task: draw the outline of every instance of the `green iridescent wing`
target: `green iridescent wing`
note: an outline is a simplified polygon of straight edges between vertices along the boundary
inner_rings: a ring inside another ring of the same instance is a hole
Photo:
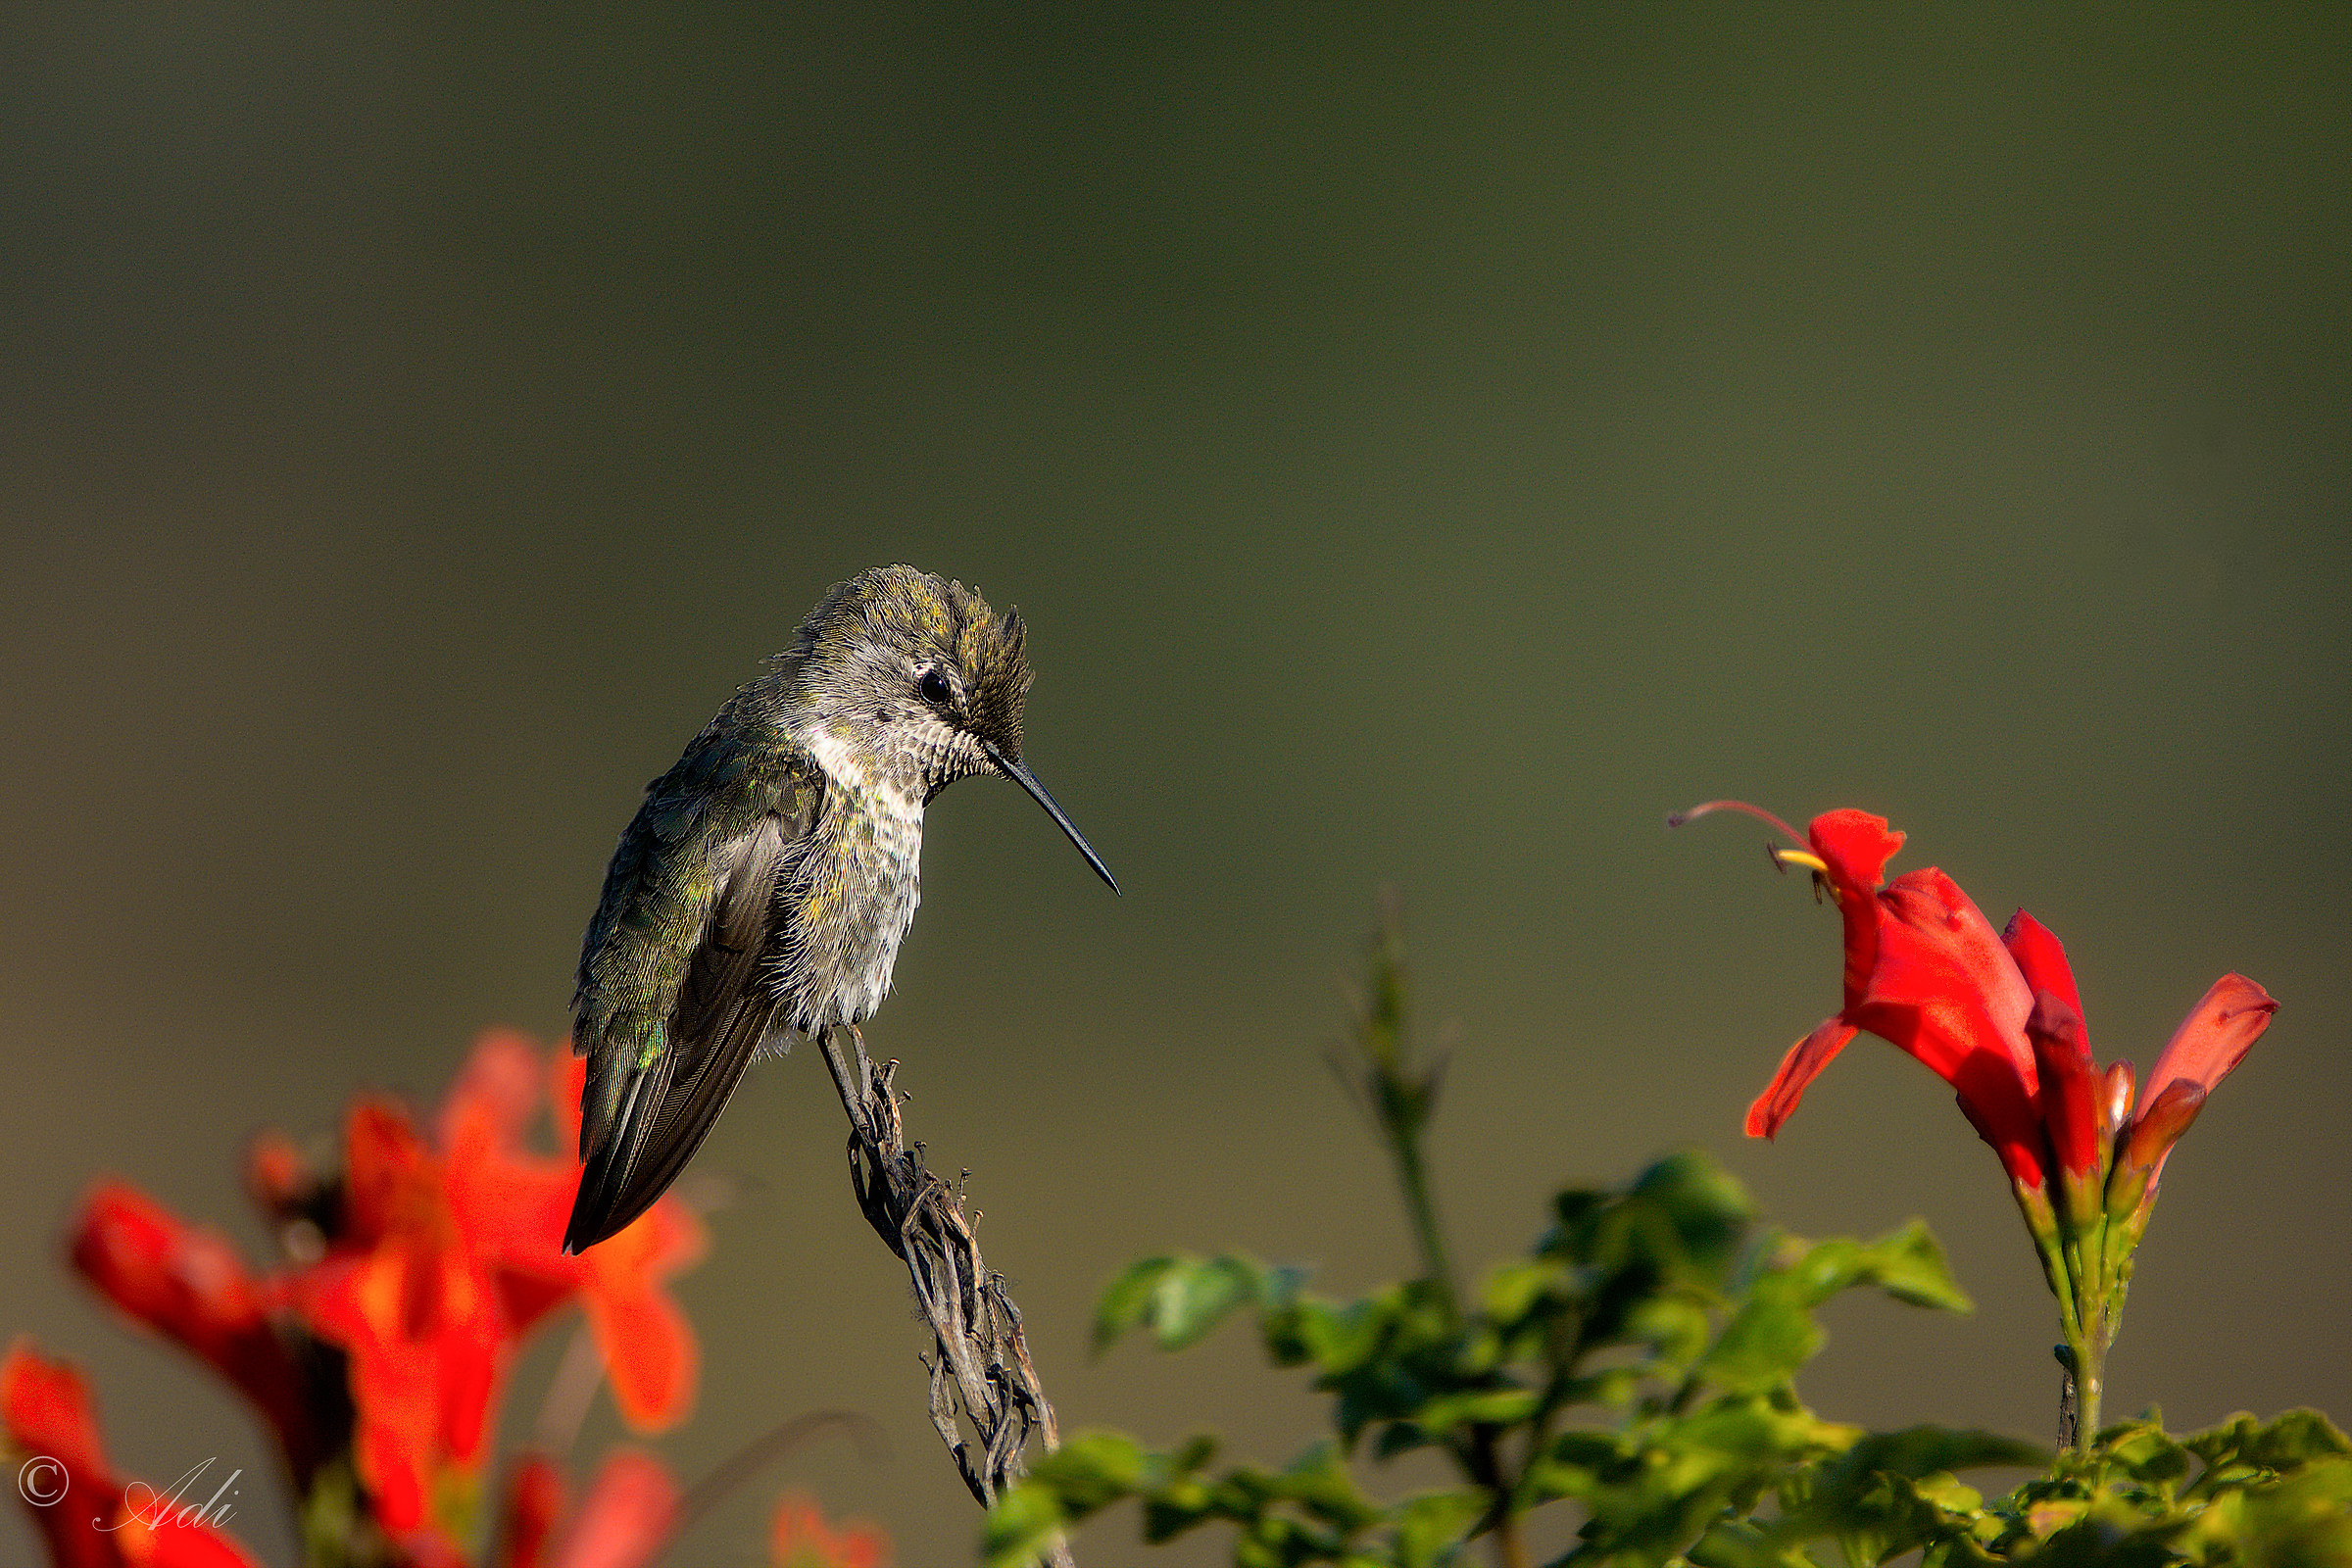
[[[771,725],[732,723],[724,713],[653,787],[616,851],[584,945],[575,1008],[575,1049],[588,1057],[579,1153],[586,1167],[564,1241],[574,1253],[627,1226],[674,1181],[716,1120],[772,1022],[776,1004],[763,972],[779,928],[778,884],[791,855],[807,840],[822,799],[822,770]]]

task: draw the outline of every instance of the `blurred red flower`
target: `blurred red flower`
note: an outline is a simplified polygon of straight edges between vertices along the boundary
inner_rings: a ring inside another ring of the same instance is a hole
[[[666,1547],[679,1523],[680,1490],[662,1463],[641,1450],[620,1448],[608,1455],[566,1526],[564,1489],[560,1470],[544,1455],[530,1454],[515,1468],[494,1568],[643,1568]]]
[[[255,1568],[255,1558],[213,1526],[230,1507],[198,1485],[182,1494],[117,1479],[106,1463],[88,1392],[78,1372],[68,1363],[44,1360],[21,1338],[0,1361],[0,1417],[14,1449],[25,1456],[18,1472],[19,1489],[59,1568]]]
[[[322,1457],[322,1438],[293,1347],[270,1312],[270,1288],[251,1274],[231,1244],[215,1230],[190,1226],[136,1189],[118,1181],[101,1181],[86,1197],[70,1234],[70,1258],[76,1270],[125,1313],[211,1364],[248,1396],[273,1427],[298,1485],[305,1485]]]
[[[691,1403],[696,1352],[690,1329],[659,1283],[701,1255],[701,1227],[677,1202],[663,1203],[591,1256],[565,1257],[560,1242],[580,1168],[575,1158],[527,1152],[521,1138],[543,1094],[553,1099],[558,1124],[576,1111],[576,1088],[566,1107],[563,1054],[552,1081],[536,1047],[518,1034],[492,1031],[482,1037],[438,1112],[439,1150],[427,1145],[394,1102],[362,1102],[347,1120],[342,1224],[320,1259],[285,1278],[282,1298],[312,1333],[346,1351],[358,1420],[354,1456],[383,1528],[397,1540],[419,1529],[462,1540],[462,1519],[435,1514],[435,1504],[477,1496],[491,1412],[516,1344],[554,1307],[577,1296],[604,1353],[619,1408],[634,1428],[657,1431],[681,1419]]]
[[[441,1105],[429,1140],[397,1101],[365,1099],[347,1115],[340,1179],[314,1175],[288,1139],[265,1136],[248,1152],[247,1184],[290,1244],[291,1266],[256,1277],[221,1236],[188,1225],[126,1184],[102,1181],[85,1200],[70,1241],[74,1265],[123,1311],[206,1360],[244,1391],[275,1428],[299,1494],[331,1459],[348,1452],[376,1526],[413,1561],[454,1560],[471,1530],[497,1399],[521,1339],[564,1303],[581,1303],[623,1417],[638,1431],[662,1430],[683,1418],[692,1403],[698,1354],[691,1329],[662,1283],[702,1253],[702,1227],[676,1200],[664,1200],[624,1232],[578,1258],[564,1255],[560,1244],[580,1172],[575,1148],[580,1063],[564,1048],[550,1056],[517,1033],[483,1035]],[[535,1152],[524,1137],[543,1105],[552,1111],[560,1152]],[[319,1356],[318,1343],[339,1349],[346,1387],[334,1386],[336,1358]]]
[[[889,1568],[892,1558],[890,1540],[880,1528],[864,1521],[850,1521],[837,1527],[829,1525],[815,1500],[803,1492],[788,1492],[781,1499],[771,1524],[770,1568]]]

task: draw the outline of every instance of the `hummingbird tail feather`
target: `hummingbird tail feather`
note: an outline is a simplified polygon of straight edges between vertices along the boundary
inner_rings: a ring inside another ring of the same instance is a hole
[[[746,1004],[733,1014],[722,1034],[682,1078],[670,1079],[678,1053],[670,1052],[632,1073],[612,1134],[588,1157],[564,1238],[564,1251],[575,1254],[624,1229],[656,1201],[676,1179],[717,1120],[767,1031],[770,1007]]]

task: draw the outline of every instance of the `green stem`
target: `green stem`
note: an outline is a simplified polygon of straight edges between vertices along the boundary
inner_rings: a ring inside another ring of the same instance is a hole
[[[2071,1364],[2065,1369],[2070,1386],[2062,1399],[2060,1446],[2071,1446],[2078,1453],[2087,1453],[2094,1445],[2100,1428],[2104,1386],[2104,1358],[2108,1341],[2101,1324],[2100,1331],[2082,1334],[2070,1330],[2067,1347]]]
[[[1418,1140],[1407,1127],[1392,1122],[1388,1129],[1402,1196],[1426,1275],[1437,1290],[1449,1320],[1459,1325],[1460,1307]]]

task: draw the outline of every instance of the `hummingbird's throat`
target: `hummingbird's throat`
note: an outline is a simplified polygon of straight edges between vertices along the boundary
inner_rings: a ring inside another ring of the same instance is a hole
[[[802,737],[838,796],[858,814],[914,827],[919,832],[923,807],[931,791],[924,778],[927,770],[914,756],[877,757],[871,748],[859,746],[835,727],[812,723]]]

